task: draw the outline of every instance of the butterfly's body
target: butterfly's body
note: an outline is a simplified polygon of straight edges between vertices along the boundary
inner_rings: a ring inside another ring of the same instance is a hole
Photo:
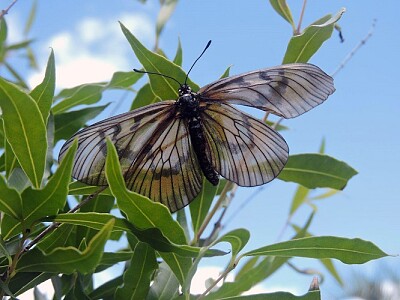
[[[91,185],[108,185],[105,172],[106,150],[106,138],[110,139],[116,147],[127,188],[165,205],[173,212],[187,205],[200,193],[203,182],[203,175],[214,185],[218,184],[220,176],[241,186],[256,186],[264,184],[276,178],[284,167],[288,158],[288,145],[280,134],[263,122],[237,109],[232,105],[244,105],[260,109],[285,118],[292,118],[300,115],[325,101],[329,95],[334,92],[333,79],[315,65],[298,63],[263,69],[221,79],[209,84],[194,92],[185,84],[181,85],[177,101],[167,100],[152,104],[96,123],[78,132],[65,143],[60,151],[59,160],[61,161],[74,140],[78,139],[78,147],[75,157],[72,176],[77,179]]]
[[[219,181],[218,175],[215,171],[208,157],[206,152],[209,146],[205,137],[200,113],[203,108],[200,107],[199,95],[191,91],[190,87],[183,84],[179,90],[179,98],[176,103],[180,113],[180,117],[186,120],[191,142],[199,164],[202,171],[207,180],[214,185],[217,185]]]

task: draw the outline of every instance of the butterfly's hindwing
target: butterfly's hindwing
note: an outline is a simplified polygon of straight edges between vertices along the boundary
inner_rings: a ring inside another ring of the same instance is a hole
[[[334,92],[333,79],[319,68],[310,64],[294,63],[250,72],[243,74],[221,79],[205,86],[199,90],[200,97],[206,102],[225,102],[231,104],[236,104],[249,106],[264,110],[286,118],[292,118],[302,114],[325,101],[329,95]]]
[[[202,117],[206,136],[211,149],[211,155],[210,160],[218,173],[227,179],[236,183],[240,186],[256,186],[269,182],[277,176],[283,168],[288,158],[288,146],[282,137],[274,130],[260,121],[248,115],[241,112],[228,104],[220,103],[208,104],[202,113]]]

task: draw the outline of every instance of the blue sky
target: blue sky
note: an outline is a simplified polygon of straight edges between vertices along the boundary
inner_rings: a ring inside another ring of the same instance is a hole
[[[342,7],[348,9],[339,22],[346,42],[340,43],[336,32],[310,61],[332,74],[341,62],[368,33],[375,18],[377,22],[373,35],[335,78],[336,92],[322,105],[302,116],[283,123],[291,129],[282,133],[289,145],[292,154],[318,151],[322,138],[326,139],[326,153],[346,162],[360,172],[349,183],[345,190],[336,196],[316,203],[318,210],[310,230],[314,235],[331,235],[362,238],[373,242],[389,254],[399,254],[400,209],[399,158],[400,149],[399,134],[400,96],[398,71],[399,63],[398,56],[400,41],[397,30],[400,26],[398,14],[400,4],[393,0],[382,3],[378,1],[309,1],[303,22],[303,27],[329,13],[334,14]],[[158,10],[158,1],[149,1],[145,6],[133,0],[97,1],[39,1],[38,14],[30,36],[35,38],[34,48],[39,58],[40,65],[44,65],[51,46],[55,50],[58,86],[60,88],[87,82],[109,79],[114,71],[140,67],[119,29],[117,21],[121,21],[149,47],[154,45],[154,26]],[[201,86],[218,78],[228,66],[232,65],[231,74],[277,65],[281,63],[291,32],[291,26],[272,10],[268,1],[234,1],[228,0],[204,1],[181,1],[161,37],[160,46],[170,57],[174,55],[179,37],[182,43],[184,59],[183,67],[187,70],[209,40],[213,40],[212,46],[191,73],[191,78]],[[285,222],[296,185],[275,181],[268,185],[228,223],[226,230],[243,227],[252,231],[248,249],[275,242]],[[286,286],[289,279],[297,291],[304,294],[312,278],[284,269],[265,283],[266,287]],[[32,1],[18,1],[7,17],[11,36],[16,41],[20,38],[22,27]],[[367,272],[380,267],[380,263],[373,262],[362,266],[347,266],[337,262],[338,269],[348,278],[352,271]],[[237,210],[255,189],[241,188],[238,192],[227,216]],[[116,107],[121,96],[116,93],[106,93],[103,101],[113,103],[104,117],[115,111],[124,112],[129,106]],[[328,276],[325,286],[326,297],[339,295],[338,288]],[[318,263],[310,260],[295,260],[297,266],[323,269]],[[302,1],[288,1],[297,23]],[[293,220],[302,225],[310,210],[305,208]],[[397,258],[386,258],[381,263],[400,265]],[[31,83],[37,82],[41,75],[28,74]],[[292,234],[289,229],[283,238],[288,238]],[[21,65],[19,57],[13,61]],[[223,263],[211,261],[210,265]],[[9,1],[2,1],[1,8]]]

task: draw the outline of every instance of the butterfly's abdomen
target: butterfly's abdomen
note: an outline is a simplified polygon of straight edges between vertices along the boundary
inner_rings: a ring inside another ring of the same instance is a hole
[[[214,185],[217,185],[219,181],[218,175],[215,171],[210,162],[206,154],[206,150],[207,142],[205,138],[200,116],[195,117],[188,118],[188,127],[192,145],[203,173],[206,178],[210,182]]]
[[[183,92],[180,91],[181,95],[177,103],[182,117],[187,120],[188,124],[188,129],[192,145],[201,169],[206,179],[214,185],[217,185],[219,182],[218,174],[214,169],[207,155],[207,141],[204,135],[203,125],[201,120],[200,113],[199,101],[196,94],[191,92],[188,88],[185,91],[186,86],[181,87]]]

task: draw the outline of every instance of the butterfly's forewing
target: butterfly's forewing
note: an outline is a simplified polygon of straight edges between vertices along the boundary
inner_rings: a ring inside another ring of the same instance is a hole
[[[280,172],[283,168],[288,158],[288,147],[284,139],[274,130],[260,121],[248,115],[241,112],[228,104],[220,103],[208,104],[206,108],[202,112],[202,119],[206,136],[211,152],[210,160],[215,170],[221,175],[227,179],[236,183],[240,186],[257,186],[268,182],[274,179]]]
[[[152,200],[160,202],[168,206],[171,212],[175,212],[190,203],[197,195],[200,192],[202,184],[202,174],[195,154],[191,144],[185,120],[174,116],[170,121],[163,125],[159,132],[152,136],[135,162],[127,172],[126,181],[128,188],[148,197]]]
[[[302,114],[325,101],[329,95],[334,92],[333,79],[319,68],[311,64],[295,63],[254,71],[218,80],[201,88],[199,92],[203,101],[220,101],[232,104],[237,104],[249,106],[264,110],[286,118],[292,118]]]
[[[78,139],[78,147],[73,168],[73,177],[82,182],[92,185],[107,185],[104,169],[106,156],[106,137],[109,137],[116,147],[119,157],[122,171],[127,187],[132,190],[150,198],[154,201],[164,203],[171,211],[175,211],[187,205],[200,191],[202,178],[201,171],[189,140],[188,133],[183,120],[176,117],[175,101],[164,101],[104,120],[86,128],[75,134],[70,140],[65,143],[60,152],[60,162],[74,139]]]

